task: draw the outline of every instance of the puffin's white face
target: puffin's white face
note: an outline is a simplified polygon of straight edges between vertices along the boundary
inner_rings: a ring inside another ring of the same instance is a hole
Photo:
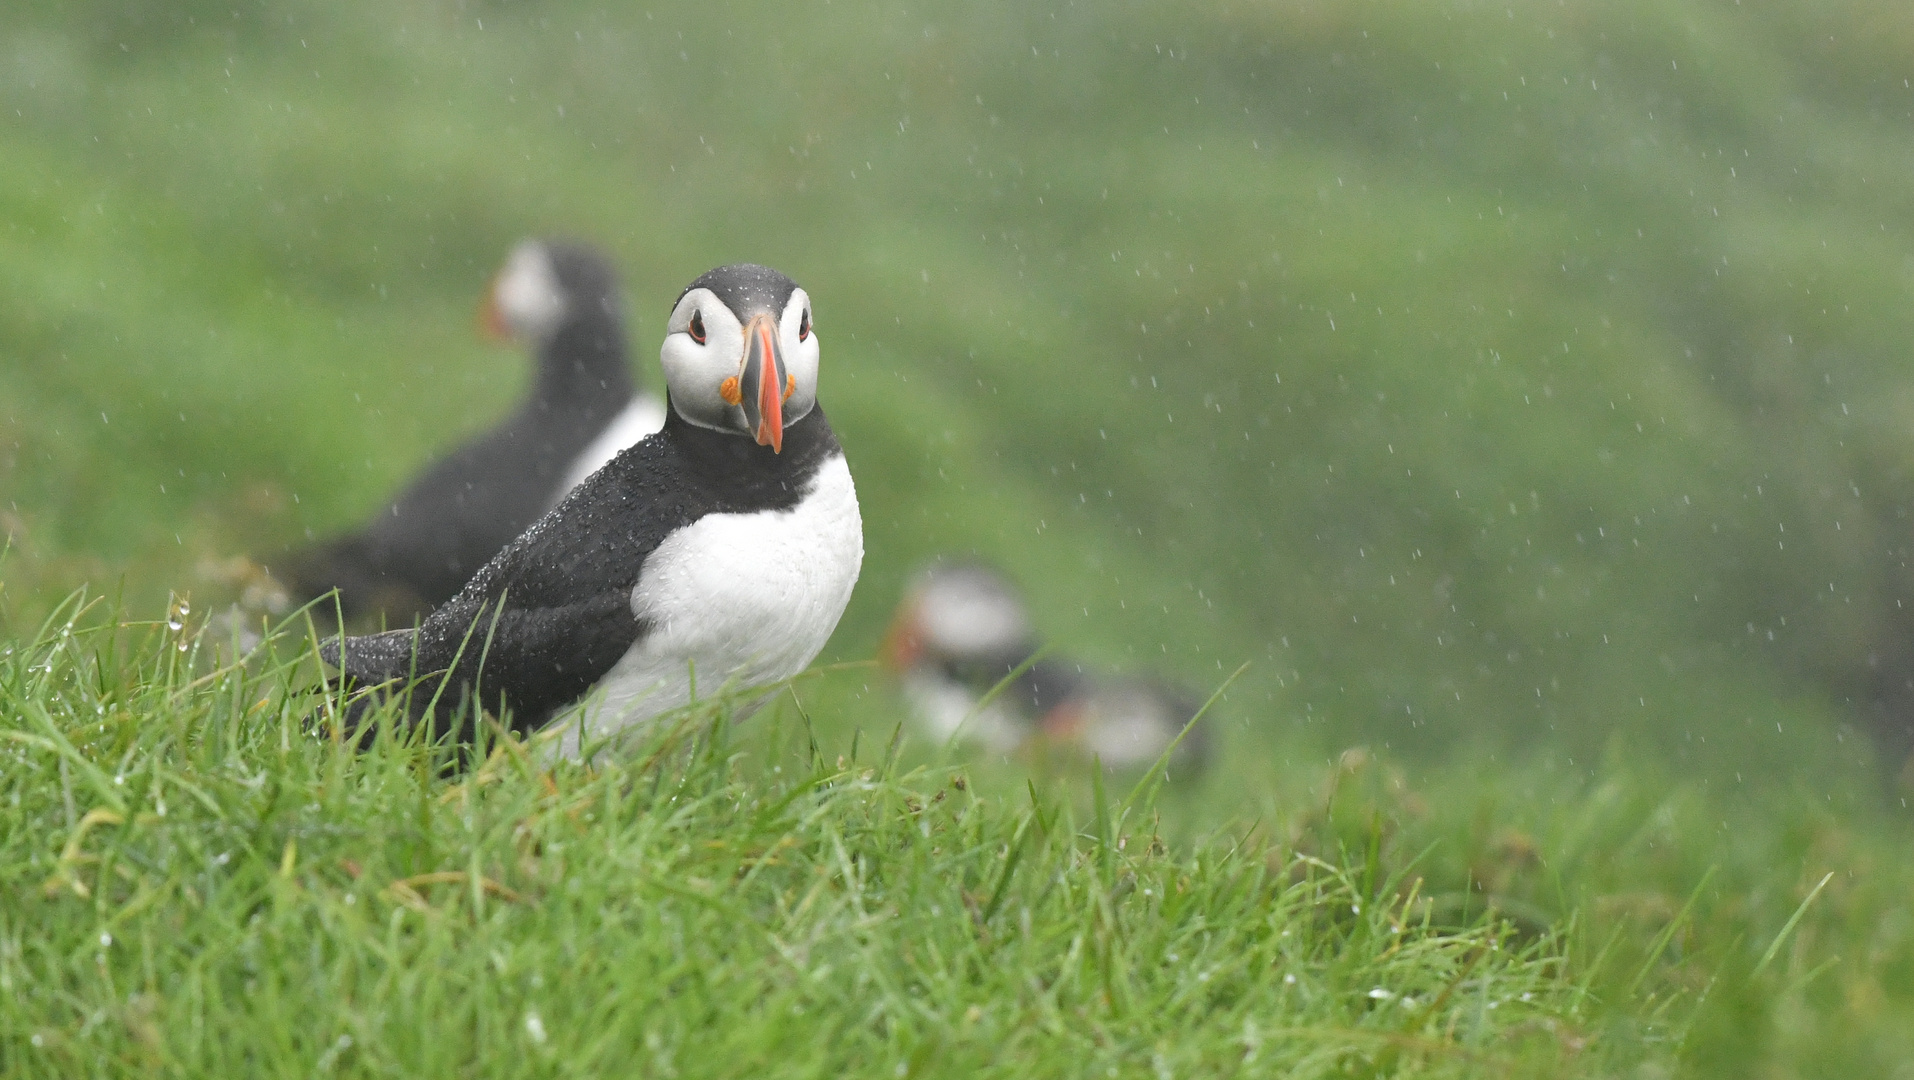
[[[566,313],[566,300],[546,249],[536,241],[526,241],[514,250],[494,280],[480,316],[487,330],[498,337],[514,336],[534,342],[543,341],[554,333]]]
[[[793,288],[780,311],[759,306],[736,312],[709,288],[692,288],[680,299],[668,322],[660,357],[673,409],[687,422],[706,428],[748,435],[780,452],[784,429],[807,415],[815,405],[819,357],[817,337],[811,322],[811,302],[803,288]]]

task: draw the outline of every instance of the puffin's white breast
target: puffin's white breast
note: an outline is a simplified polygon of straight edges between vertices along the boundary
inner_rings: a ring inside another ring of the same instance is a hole
[[[661,429],[666,418],[664,402],[648,394],[638,394],[572,462],[562,485],[551,502],[555,505],[576,486],[606,464],[622,450]]]
[[[840,453],[823,462],[796,507],[780,511],[711,514],[669,535],[648,558],[631,596],[632,609],[650,629],[599,683],[585,705],[585,721],[599,736],[690,702],[692,670],[701,693],[709,693],[730,680],[744,686],[772,682],[801,673],[823,647],[844,611],[859,573],[863,551],[861,521],[852,480],[845,458]],[[576,721],[562,744],[568,756],[578,753]]]

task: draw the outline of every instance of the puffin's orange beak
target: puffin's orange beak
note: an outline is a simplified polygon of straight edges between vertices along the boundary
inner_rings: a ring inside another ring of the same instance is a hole
[[[1043,735],[1053,743],[1070,743],[1080,739],[1088,725],[1088,711],[1082,700],[1070,699],[1056,705],[1039,720],[1039,727]]]
[[[744,365],[739,379],[740,401],[757,444],[770,446],[774,452],[781,452],[784,423],[782,408],[787,388],[787,375],[778,340],[777,324],[768,313],[758,313],[744,327],[745,345]]]
[[[516,336],[498,304],[497,295],[499,282],[496,276],[486,290],[477,313],[477,320],[480,331],[486,336],[496,341],[508,341]]]
[[[915,603],[909,603],[899,611],[887,631],[879,651],[878,660],[886,667],[897,672],[904,672],[911,668],[922,654],[923,644],[918,628]]]

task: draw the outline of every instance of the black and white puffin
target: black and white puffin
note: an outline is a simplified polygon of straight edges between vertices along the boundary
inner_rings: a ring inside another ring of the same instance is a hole
[[[1127,770],[1152,765],[1171,745],[1202,702],[1162,679],[1088,672],[1083,664],[1046,654],[1015,676],[994,699],[978,707],[986,694],[1038,651],[1039,646],[1021,594],[998,569],[972,561],[939,561],[919,570],[910,584],[885,639],[881,660],[899,674],[911,712],[930,736],[941,742],[956,736],[998,752],[1041,750],[1095,757],[1111,770]],[[1200,765],[1206,755],[1205,733],[1199,724],[1174,748],[1172,764]]]
[[[712,270],[691,283],[674,303],[661,353],[667,388],[667,417],[661,432],[621,452],[503,550],[417,629],[350,638],[323,643],[322,656],[361,686],[425,677],[407,698],[411,717],[421,718],[436,693],[438,718],[472,734],[472,699],[525,733],[568,713],[563,752],[576,755],[581,732],[595,739],[691,701],[694,688],[762,684],[797,675],[816,657],[837,624],[859,574],[863,550],[860,515],[848,463],[817,399],[819,349],[809,296],[788,277],[769,268],[741,263]]]
[[[991,567],[967,561],[938,561],[914,574],[884,640],[879,660],[898,674],[912,715],[931,738],[941,743],[958,736],[1000,754],[1016,750],[1032,736],[1035,716],[1069,696],[1080,680],[1074,672],[1048,659],[1039,659],[989,703],[979,708],[982,696],[1040,649],[1022,598],[1003,575]]]
[[[408,621],[450,599],[481,566],[587,476],[622,449],[663,425],[663,405],[650,395],[634,392],[618,278],[608,259],[583,244],[534,239],[518,245],[498,273],[481,308],[481,324],[493,334],[529,342],[535,359],[535,382],[527,399],[499,425],[430,465],[361,530],[323,544],[295,559],[290,576],[294,592],[304,599],[338,588],[341,610],[348,618],[376,613]]]

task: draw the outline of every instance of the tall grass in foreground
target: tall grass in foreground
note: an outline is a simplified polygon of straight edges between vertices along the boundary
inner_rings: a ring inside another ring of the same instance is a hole
[[[899,770],[894,754],[746,755],[741,739],[807,738],[801,710],[778,706],[738,729],[723,698],[659,725],[633,753],[592,765],[546,761],[534,746],[498,740],[478,767],[448,776],[445,749],[387,736],[361,754],[306,728],[315,703],[303,658],[272,660],[265,649],[221,667],[210,642],[178,622],[129,626],[74,602],[32,641],[0,648],[0,1070],[9,1076],[938,1075],[1595,1075],[1650,1053],[1675,1032],[1649,1012],[1627,1020],[1591,990],[1591,971],[1555,931],[1522,933],[1495,916],[1458,920],[1421,901],[1413,875],[1383,868],[1373,846],[1337,860],[1224,833],[1172,850],[1155,834],[1150,807],[1098,790],[1088,815],[1029,789],[1020,800],[984,796],[958,769]]]

